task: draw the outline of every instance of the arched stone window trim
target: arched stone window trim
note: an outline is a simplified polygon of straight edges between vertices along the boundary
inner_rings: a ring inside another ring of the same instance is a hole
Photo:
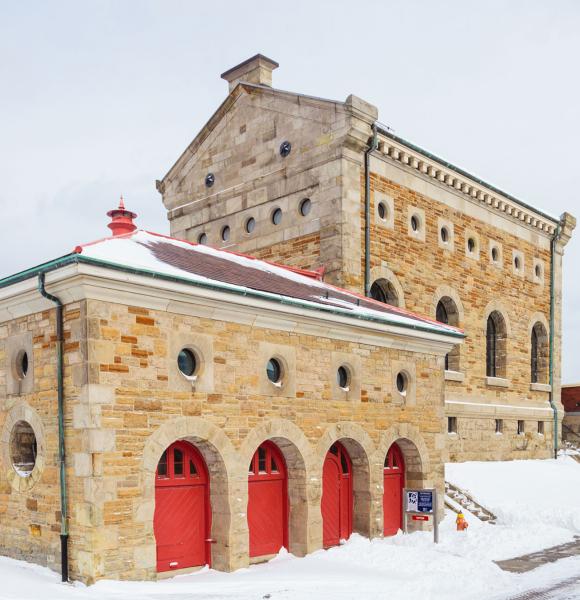
[[[502,379],[506,378],[507,369],[508,347],[508,339],[511,333],[511,327],[506,307],[501,303],[497,301],[492,301],[488,305],[485,311],[485,316],[483,332],[486,354],[486,376],[492,378],[498,378]]]
[[[549,376],[549,328],[547,320],[542,313],[535,313],[530,320],[528,331],[528,338],[530,341],[530,382],[533,384],[547,384]]]
[[[456,327],[461,327],[464,322],[464,310],[458,294],[454,289],[448,286],[443,285],[438,287],[433,297],[432,306],[432,313],[437,320]],[[460,345],[456,345],[445,357],[445,370],[459,372],[460,370]]]
[[[384,293],[387,300],[390,297],[390,301],[385,302],[401,308],[405,308],[405,303],[404,290],[397,277],[383,262],[381,265],[371,269],[371,294],[372,296],[373,285],[379,286]],[[396,297],[396,304],[394,303],[393,298]],[[384,301],[379,298],[375,298],[381,301]]]

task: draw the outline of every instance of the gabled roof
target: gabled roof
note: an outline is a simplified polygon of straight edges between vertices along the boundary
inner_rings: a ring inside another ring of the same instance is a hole
[[[332,312],[357,319],[375,321],[406,328],[422,330],[458,338],[464,337],[461,330],[397,307],[391,306],[321,281],[321,273],[292,268],[260,260],[249,256],[176,239],[166,236],[141,230],[136,230],[131,233],[107,238],[74,248],[73,253],[25,272],[0,280],[0,288],[33,277],[41,272],[76,262],[82,262],[162,279],[167,279],[201,287],[217,288],[221,291],[248,296],[258,296],[263,299],[286,304],[295,303],[308,310]]]

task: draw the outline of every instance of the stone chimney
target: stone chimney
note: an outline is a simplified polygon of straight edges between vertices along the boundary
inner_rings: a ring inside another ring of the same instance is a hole
[[[248,59],[223,73],[222,72],[221,78],[229,82],[229,93],[233,90],[240,81],[255,84],[264,85],[270,87],[272,86],[272,70],[278,68],[279,64],[261,54],[258,54]]]
[[[107,212],[107,216],[111,217],[111,221],[108,225],[114,236],[118,236],[130,233],[136,230],[137,228],[133,221],[137,216],[137,214],[126,209],[124,205],[123,197],[121,196],[118,208]]]

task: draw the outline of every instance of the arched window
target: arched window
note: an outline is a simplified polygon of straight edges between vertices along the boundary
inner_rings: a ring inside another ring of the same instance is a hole
[[[549,351],[548,336],[544,325],[540,322],[536,322],[532,328],[531,337],[531,383],[547,383],[548,361]]]
[[[445,296],[438,301],[436,308],[436,320],[442,323],[455,326],[459,326],[459,314],[457,306],[452,298]],[[445,356],[445,370],[460,371],[459,358],[459,346],[455,346],[452,351]]]
[[[393,306],[399,306],[399,298],[396,290],[393,284],[386,279],[382,278],[373,282],[370,291],[371,297],[376,300]]]
[[[486,331],[486,375],[489,377],[505,377],[506,369],[506,325],[504,317],[497,311],[493,311],[488,317]]]

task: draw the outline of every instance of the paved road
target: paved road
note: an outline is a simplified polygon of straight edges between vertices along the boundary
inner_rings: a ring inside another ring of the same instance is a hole
[[[508,600],[580,600],[580,576],[576,576],[562,581],[555,585],[544,588],[538,590],[534,590],[510,597]]]

